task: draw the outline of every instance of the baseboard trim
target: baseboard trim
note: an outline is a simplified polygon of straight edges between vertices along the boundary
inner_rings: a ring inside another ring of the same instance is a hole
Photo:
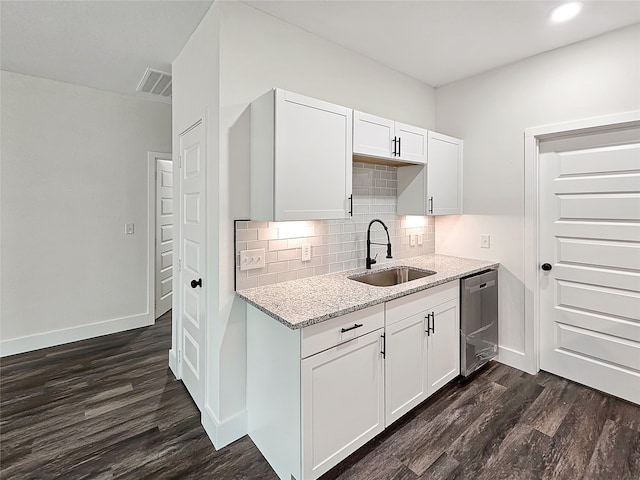
[[[533,365],[534,361],[527,357],[525,353],[514,350],[506,347],[500,346],[499,349],[499,354],[498,361],[502,363],[530,374],[534,374],[538,371]]]
[[[177,357],[175,352],[172,348],[169,351],[169,367],[173,374],[174,374],[175,378],[179,380],[180,378],[178,371]]]
[[[154,323],[153,314],[145,313],[131,316],[122,317],[80,326],[35,334],[7,340],[0,341],[0,357],[4,357],[64,344],[124,331],[151,325]]]
[[[218,450],[226,446],[247,434],[247,412],[245,410],[221,422],[216,417],[209,407],[205,406],[201,416],[201,421],[204,429],[212,442],[215,449]]]

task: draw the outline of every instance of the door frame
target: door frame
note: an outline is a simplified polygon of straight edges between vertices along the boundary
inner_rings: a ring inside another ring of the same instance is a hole
[[[539,270],[538,266],[540,262],[539,245],[539,209],[540,195],[539,172],[539,142],[551,138],[583,133],[591,133],[619,128],[632,123],[640,121],[640,110],[630,111],[578,120],[565,122],[525,129],[525,169],[524,174],[525,178],[524,259],[525,298],[524,327],[525,352],[523,366],[527,373],[534,374],[540,370],[540,309]]]
[[[156,191],[157,185],[156,170],[157,166],[156,159],[172,161],[172,153],[148,151],[147,159],[148,161],[148,176],[147,191],[148,195],[147,208],[148,226],[147,230],[148,252],[148,286],[147,291],[149,299],[148,310],[152,318],[149,324],[155,324],[156,307],[155,302],[155,260],[156,250],[155,252],[156,228]]]

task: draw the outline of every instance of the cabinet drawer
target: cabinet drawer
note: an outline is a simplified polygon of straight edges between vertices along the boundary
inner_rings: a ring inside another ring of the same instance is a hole
[[[390,301],[385,303],[386,323],[388,325],[417,314],[448,301],[459,298],[459,280],[455,280],[444,284],[440,285]]]
[[[302,329],[301,335],[302,339],[301,353],[301,357],[304,358],[358,337],[383,327],[384,325],[384,304],[380,304],[322,322]]]

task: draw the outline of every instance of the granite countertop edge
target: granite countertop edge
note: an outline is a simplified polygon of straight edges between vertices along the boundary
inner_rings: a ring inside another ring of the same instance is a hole
[[[267,289],[271,286],[256,287],[235,292],[237,296],[264,313],[291,329],[295,330],[313,325],[334,318],[415,293],[489,269],[498,268],[500,263],[459,257],[437,255],[442,258],[458,259],[463,261],[480,262],[479,266],[429,281],[429,277],[422,279],[426,281],[402,290],[388,293],[384,290],[392,287],[371,287],[380,290],[380,296],[361,303],[355,303],[346,307],[340,308],[318,316],[311,316],[307,319],[293,323],[272,310],[250,296],[250,292]],[[363,268],[311,277],[304,280],[308,281],[316,278],[333,276],[338,281],[367,273]],[[384,270],[399,265],[412,265],[412,260],[420,257],[414,257],[383,264],[376,270]],[[302,282],[303,280],[292,280],[287,282],[283,282],[278,285],[290,284],[291,288],[296,288],[296,284]],[[407,286],[408,282],[394,287]],[[435,255],[428,255],[423,257],[432,257]]]

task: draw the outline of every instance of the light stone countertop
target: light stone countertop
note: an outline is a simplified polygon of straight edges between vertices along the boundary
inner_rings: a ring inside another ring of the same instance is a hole
[[[236,295],[280,322],[292,329],[298,329],[371,306],[448,282],[484,270],[498,267],[499,263],[458,257],[431,254],[374,265],[369,272],[388,269],[395,266],[406,266],[435,271],[436,274],[394,286],[382,287],[368,285],[348,278],[348,277],[368,272],[363,268],[350,270],[237,291]]]

